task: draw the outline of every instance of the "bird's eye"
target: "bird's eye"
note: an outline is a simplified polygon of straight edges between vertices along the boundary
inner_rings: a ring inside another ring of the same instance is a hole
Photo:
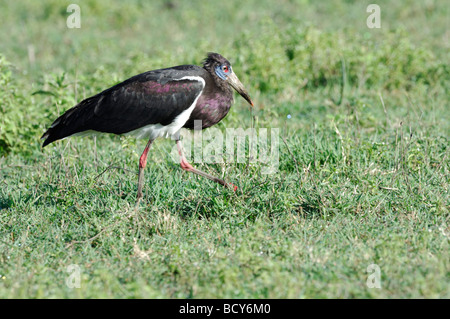
[[[222,68],[225,73],[226,71],[226,74],[229,70],[228,66],[224,65],[226,66],[222,66],[224,67]]]

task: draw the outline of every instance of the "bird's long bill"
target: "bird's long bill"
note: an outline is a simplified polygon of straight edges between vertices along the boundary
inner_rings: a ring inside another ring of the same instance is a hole
[[[235,73],[231,73],[227,78],[227,82],[247,101],[252,107],[254,106],[252,101],[247,91],[244,87],[243,85],[238,78]]]

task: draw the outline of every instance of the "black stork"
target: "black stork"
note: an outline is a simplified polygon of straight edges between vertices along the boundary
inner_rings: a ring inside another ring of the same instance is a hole
[[[56,119],[42,137],[44,140],[43,147],[57,140],[78,134],[84,134],[90,131],[119,134],[129,134],[149,140],[139,160],[139,168],[137,201],[143,196],[142,191],[144,173],[149,149],[154,140],[159,137],[170,137],[176,141],[182,169],[198,174],[227,187],[238,189],[233,185],[192,167],[185,158],[180,140],[180,128],[194,129],[194,121],[201,120],[201,129],[207,128],[219,122],[227,115],[233,101],[233,88],[253,107],[253,103],[248,93],[234,72],[229,61],[217,53],[208,53],[202,67],[191,65],[184,65],[150,71],[134,76],[129,79],[84,100]]]

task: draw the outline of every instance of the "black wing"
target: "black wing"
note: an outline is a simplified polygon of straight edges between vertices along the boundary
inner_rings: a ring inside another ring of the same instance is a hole
[[[45,139],[43,147],[52,142],[74,134],[89,130],[118,134],[126,133],[150,124],[156,124],[167,125],[173,121],[176,116],[191,106],[204,87],[204,82],[199,79],[205,70],[196,66],[181,66],[172,68],[150,71],[133,77],[81,102],[57,118],[41,138]]]

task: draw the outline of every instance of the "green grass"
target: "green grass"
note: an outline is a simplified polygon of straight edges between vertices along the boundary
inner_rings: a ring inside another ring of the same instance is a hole
[[[448,5],[443,1],[392,3],[381,1],[382,29],[372,30],[365,27],[367,3],[349,1],[324,3],[305,1],[236,1],[197,3],[135,1],[130,4],[81,1],[82,29],[66,29],[67,8],[57,1],[9,3],[2,6],[0,44],[0,298],[421,298],[450,298],[449,233],[449,100]],[[207,51],[218,51],[228,58],[255,102],[253,113],[239,96],[230,113],[217,127],[224,132],[226,128],[280,128],[278,172],[264,176],[261,163],[195,164],[199,168],[240,186],[236,193],[210,181],[182,171],[170,156],[174,143],[169,140],[156,140],[149,154],[143,201],[136,207],[137,162],[146,142],[119,136],[77,137],[55,143],[42,150],[40,136],[56,117],[78,101],[138,73],[157,68],[186,63],[199,64]],[[377,264],[381,272],[381,289],[367,288],[368,265]],[[81,271],[80,288],[68,288],[69,265],[77,265]]]

